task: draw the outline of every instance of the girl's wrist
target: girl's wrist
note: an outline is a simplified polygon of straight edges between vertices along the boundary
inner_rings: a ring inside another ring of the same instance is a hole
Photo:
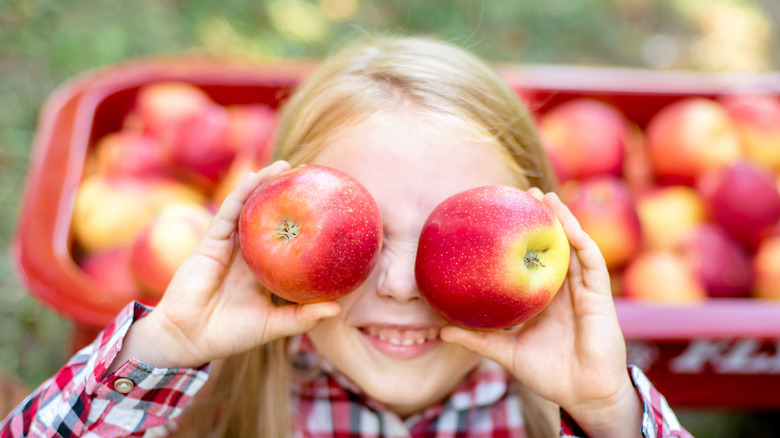
[[[163,368],[198,368],[213,360],[208,358],[197,348],[189,337],[161,311],[152,311],[147,317],[147,324],[142,327],[152,343],[147,349],[160,364],[148,363]]]
[[[107,374],[115,371],[124,363],[131,358],[135,358],[157,368],[197,368],[205,364],[209,361],[192,354],[193,348],[184,348],[188,341],[183,341],[180,335],[176,336],[176,330],[171,328],[157,312],[153,311],[131,325],[125,338],[121,349],[108,369]]]
[[[642,437],[642,424],[643,408],[640,396],[628,378],[626,384],[622,386],[620,391],[612,397],[597,404],[589,404],[576,407],[564,408],[582,430],[591,438],[632,437]]]

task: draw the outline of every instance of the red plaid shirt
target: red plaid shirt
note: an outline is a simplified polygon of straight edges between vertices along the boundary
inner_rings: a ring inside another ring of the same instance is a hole
[[[0,437],[71,437],[164,436],[188,402],[207,380],[209,367],[198,369],[158,369],[135,359],[129,360],[115,372],[104,377],[106,369],[113,361],[131,324],[150,310],[135,302],[127,306],[111,325],[89,346],[78,353],[54,376],[46,381],[6,418],[1,425]],[[493,362],[486,362],[443,403],[407,419],[402,419],[375,400],[370,399],[338,373],[323,370],[293,384],[293,401],[298,405],[294,425],[298,436],[317,438],[348,436],[370,438],[389,437],[524,437],[520,399],[512,389],[509,373]],[[630,367],[631,375],[644,404],[643,437],[691,437],[680,425],[663,397],[656,391],[638,368]],[[584,436],[570,418],[562,411],[561,437]],[[313,366],[316,360],[307,348],[301,348],[295,358],[296,368]],[[127,395],[117,391],[114,384],[120,379],[129,379],[134,385]]]

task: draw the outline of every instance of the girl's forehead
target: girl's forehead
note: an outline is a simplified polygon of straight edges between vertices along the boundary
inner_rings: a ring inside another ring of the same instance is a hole
[[[427,203],[438,202],[457,192],[481,185],[495,184],[516,185],[518,181],[497,145],[476,136],[472,130],[455,126],[422,123],[411,114],[402,113],[394,117],[374,117],[342,131],[323,147],[313,160],[313,164],[322,164],[337,168],[356,178],[376,197],[378,201]]]

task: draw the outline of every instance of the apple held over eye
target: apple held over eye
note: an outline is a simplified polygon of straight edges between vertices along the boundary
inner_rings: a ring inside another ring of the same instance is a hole
[[[309,165],[287,171],[258,187],[244,205],[239,222],[239,241],[242,254],[250,269],[262,284],[276,295],[295,303],[308,303],[334,300],[351,292],[366,280],[377,261],[382,242],[382,225],[378,207],[369,192],[357,181],[343,172],[328,167]]]
[[[485,330],[509,328],[524,322],[543,310],[560,288],[568,271],[570,252],[568,240],[558,219],[548,207],[525,191],[512,187],[495,185],[474,188],[448,198],[435,208],[424,224],[419,241],[415,269],[415,275],[421,294],[432,309],[450,323],[469,329]]]

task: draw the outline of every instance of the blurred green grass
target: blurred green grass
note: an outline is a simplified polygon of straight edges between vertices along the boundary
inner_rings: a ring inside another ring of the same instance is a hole
[[[776,0],[614,0],[487,1],[455,0],[446,2],[357,0],[192,0],[136,0],[130,3],[105,0],[0,0],[0,248],[0,368],[20,377],[27,384],[34,387],[60,367],[68,356],[71,321],[34,299],[15,277],[8,249],[18,222],[19,205],[39,111],[45,100],[57,87],[78,74],[131,58],[182,53],[228,55],[256,60],[317,59],[334,46],[363,34],[429,34],[456,43],[496,63],[559,63],[709,70],[776,70],[780,62],[776,36],[780,5]],[[770,430],[765,415],[691,410],[682,412],[683,421],[698,436],[768,436]]]

